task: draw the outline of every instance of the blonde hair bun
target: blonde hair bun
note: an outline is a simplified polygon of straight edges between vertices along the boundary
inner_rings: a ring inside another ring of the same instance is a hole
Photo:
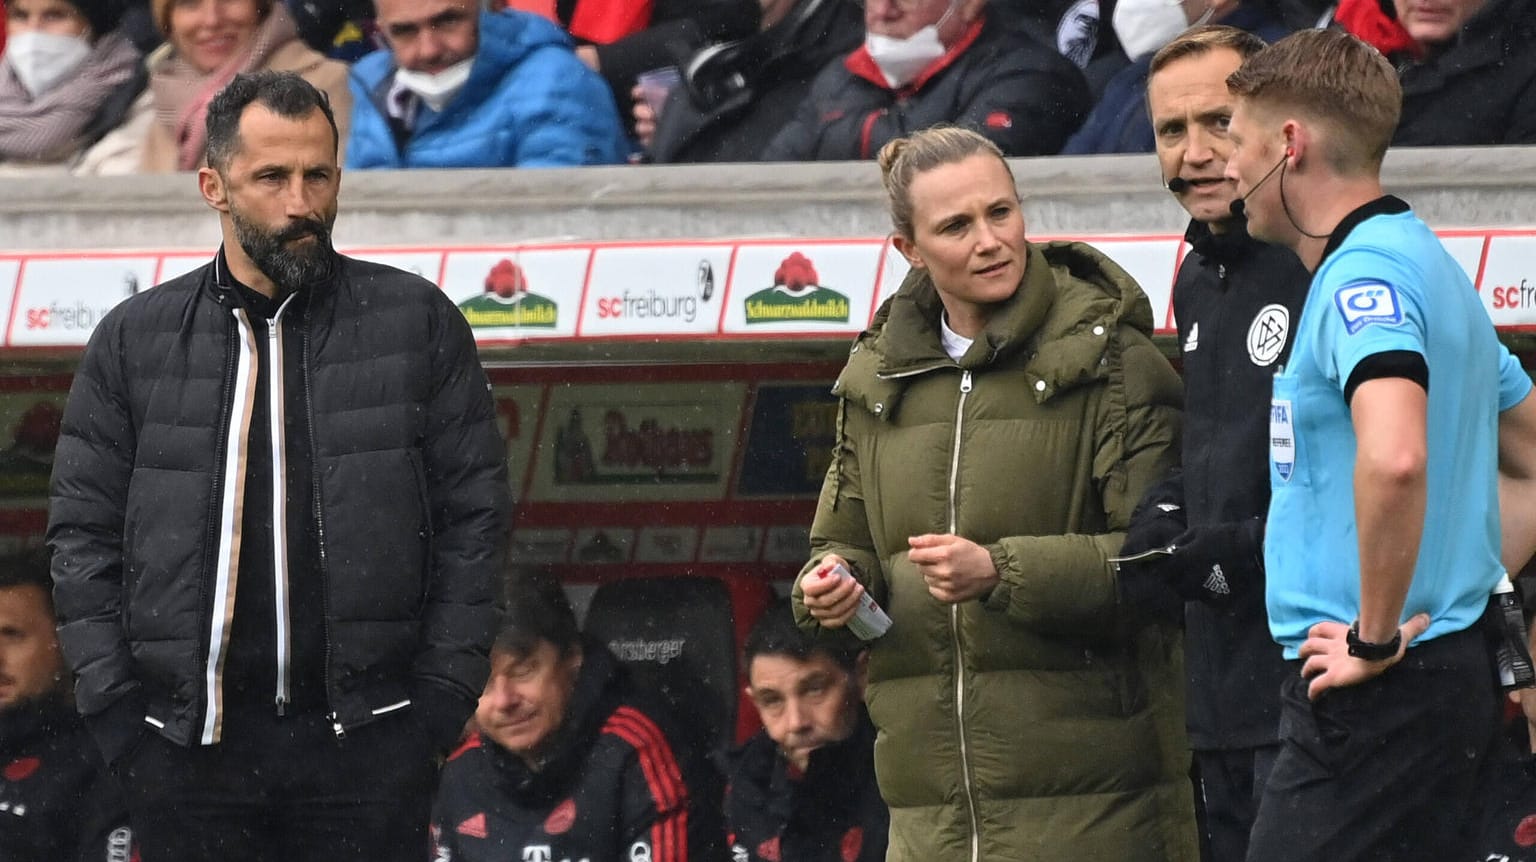
[[[993,141],[972,130],[950,125],[940,125],[921,130],[910,135],[893,139],[881,147],[877,158],[882,174],[882,182],[888,197],[888,208],[895,231],[908,238],[912,237],[912,206],[910,196],[911,181],[918,175],[940,166],[959,162],[974,155],[991,154],[1002,162],[1012,180],[1012,173],[1002,152]]]

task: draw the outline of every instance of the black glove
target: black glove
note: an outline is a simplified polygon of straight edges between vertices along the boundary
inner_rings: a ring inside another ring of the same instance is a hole
[[[1132,513],[1119,556],[1131,556],[1156,548],[1166,547],[1187,529],[1183,504],[1182,473],[1175,471],[1147,491]]]
[[[1116,563],[1117,579],[1120,601],[1137,619],[1158,620],[1178,625],[1183,623],[1184,600],[1158,569],[1142,561]]]
[[[1262,549],[1264,518],[1255,518],[1191,528],[1172,540],[1175,550],[1171,555],[1152,558],[1147,561],[1156,574],[1166,580],[1179,595],[1188,600],[1223,606],[1234,597],[1262,583],[1264,568]]]
[[[1138,556],[1147,552],[1168,547],[1187,530],[1183,505],[1182,475],[1177,471],[1149,490],[1133,511],[1118,558],[1132,557],[1116,563],[1121,603],[1146,616],[1181,624],[1183,617],[1183,597],[1176,593],[1156,564],[1164,558],[1156,555]]]
[[[1119,556],[1125,557],[1138,555],[1150,550],[1165,548],[1187,532],[1183,509],[1175,504],[1160,503],[1136,514],[1127,528]]]

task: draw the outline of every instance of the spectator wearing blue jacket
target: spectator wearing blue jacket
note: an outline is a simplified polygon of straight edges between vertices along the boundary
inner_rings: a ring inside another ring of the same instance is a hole
[[[376,0],[377,24],[390,48],[368,55],[354,66],[351,78],[354,108],[347,150],[347,168],[542,167],[624,163],[629,150],[611,94],[603,80],[579,62],[567,34],[538,15],[512,11],[493,14],[479,11],[473,0]]]
[[[1067,142],[1061,153],[1065,155],[1077,155],[1155,152],[1155,136],[1147,110],[1146,90],[1152,59],[1158,47],[1170,40],[1157,42],[1154,48],[1139,55],[1110,79],[1100,99],[1080,128]],[[1282,12],[1284,5],[1276,0],[1189,0],[1180,7],[1191,27],[1198,23],[1220,23],[1247,31],[1269,43],[1284,37],[1292,30]]]

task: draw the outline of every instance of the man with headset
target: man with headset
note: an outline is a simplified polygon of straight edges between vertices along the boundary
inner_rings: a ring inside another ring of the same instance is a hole
[[[1293,669],[1282,688],[1279,754],[1260,803],[1248,860],[1439,860],[1457,857],[1481,760],[1494,734],[1498,701],[1495,671],[1482,619],[1501,580],[1498,456],[1501,406],[1528,412],[1529,381],[1499,376],[1506,363],[1485,310],[1465,274],[1406,203],[1382,193],[1379,168],[1400,111],[1401,93],[1394,69],[1374,50],[1341,31],[1315,30],[1296,34],[1255,55],[1227,80],[1235,97],[1226,176],[1236,181],[1253,235],[1292,249],[1313,276],[1288,365],[1275,377],[1269,422],[1271,497],[1265,546],[1268,622]]]

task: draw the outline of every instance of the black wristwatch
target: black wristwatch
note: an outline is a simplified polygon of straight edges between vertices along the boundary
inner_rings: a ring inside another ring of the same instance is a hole
[[[1394,658],[1398,653],[1401,643],[1401,629],[1397,630],[1391,640],[1385,643],[1375,643],[1362,640],[1359,636],[1359,621],[1355,620],[1351,625],[1348,631],[1346,639],[1349,655],[1370,662],[1379,662]]]

